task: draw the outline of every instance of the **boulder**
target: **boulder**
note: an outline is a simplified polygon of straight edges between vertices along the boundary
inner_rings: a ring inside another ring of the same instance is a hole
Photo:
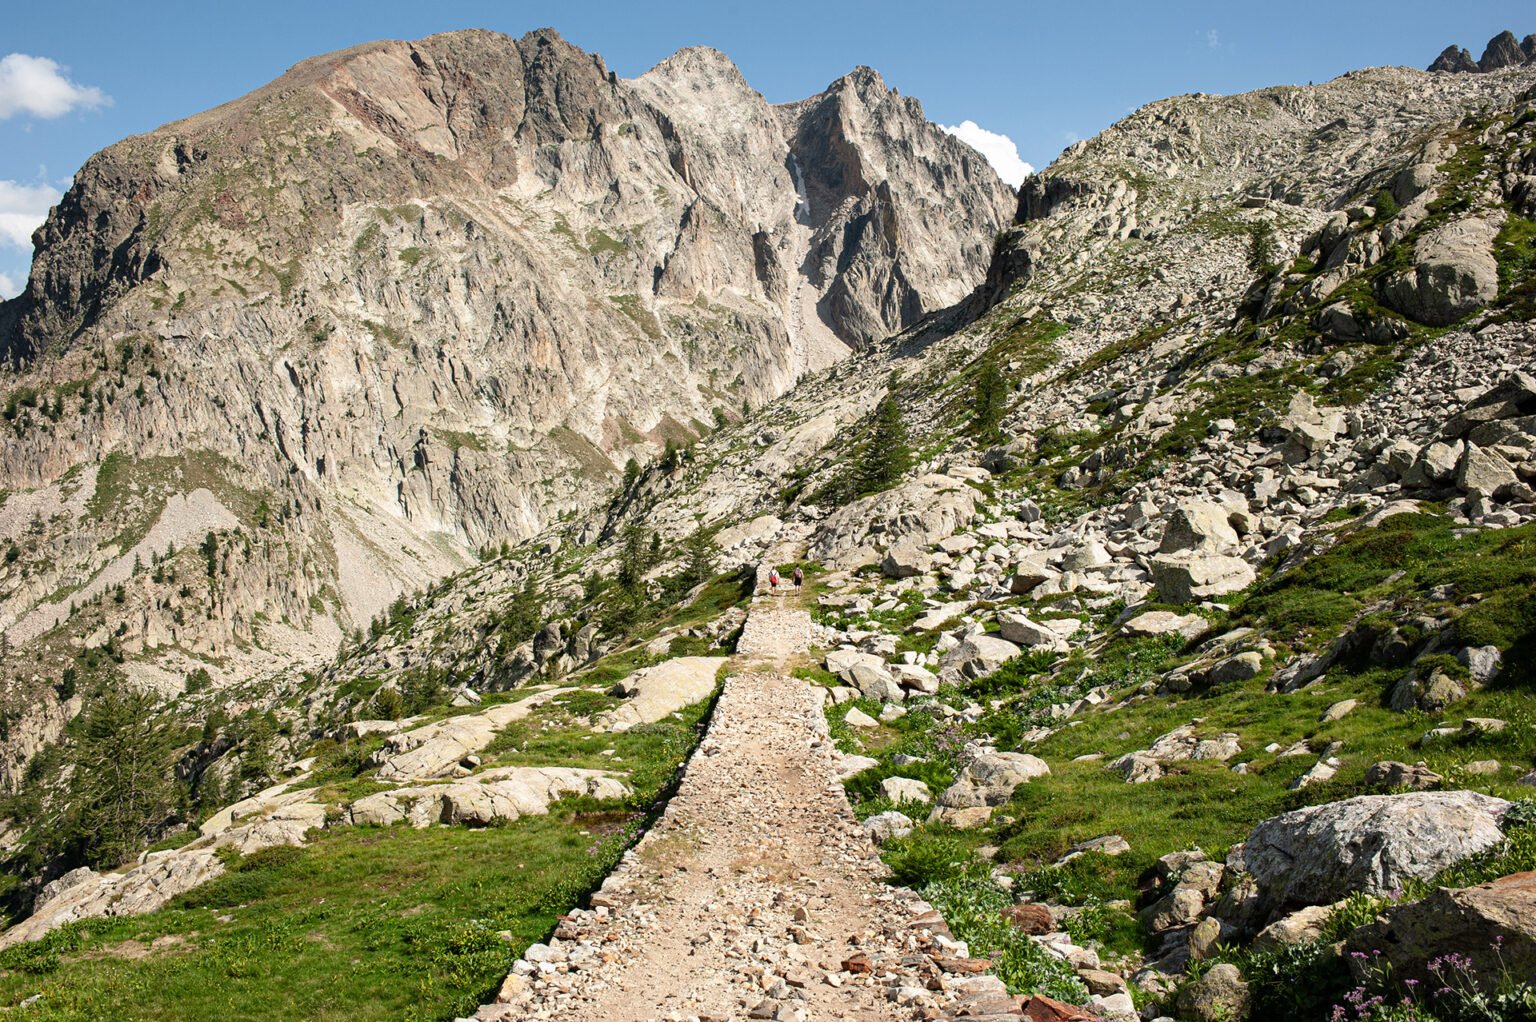
[[[1020,647],[1003,639],[988,635],[975,635],[962,641],[946,654],[941,661],[939,675],[942,680],[953,681],[962,678],[976,679],[991,673],[1008,661],[1020,655],[1023,651]]]
[[[1013,572],[1009,579],[1009,588],[1014,595],[1026,595],[1042,584],[1059,577],[1060,573],[1039,559],[1028,558],[1018,562],[1014,567]]]
[[[1221,921],[1216,917],[1207,915],[1189,928],[1188,934],[1187,951],[1189,959],[1196,961],[1204,960],[1219,950],[1219,946],[1222,942],[1223,928]]]
[[[1111,564],[1113,559],[1101,542],[1095,539],[1088,539],[1069,550],[1062,558],[1062,566],[1064,570],[1075,571],[1085,571]]]
[[[1207,673],[1207,682],[1212,685],[1226,684],[1244,681],[1255,677],[1261,671],[1263,662],[1261,654],[1255,651],[1245,651],[1221,660],[1211,667]]]
[[[1393,179],[1389,188],[1399,205],[1406,206],[1435,186],[1437,177],[1437,169],[1433,164],[1419,163],[1403,168]]]
[[[1425,879],[1468,856],[1499,845],[1504,839],[1499,823],[1510,802],[1468,791],[1451,791],[1361,796],[1343,801],[1300,809],[1267,819],[1254,828],[1240,854],[1240,866],[1257,880],[1270,907],[1331,904],[1357,892],[1380,896],[1401,887],[1407,879]]]
[[[1180,505],[1169,517],[1159,547],[1160,552],[1166,554],[1179,553],[1224,554],[1236,549],[1239,543],[1239,537],[1228,521],[1228,510],[1217,504],[1208,502],[1191,502]]]
[[[827,652],[823,662],[826,670],[846,681],[852,668],[859,665],[883,669],[886,663],[881,657],[859,650],[838,649]]]
[[[1016,785],[1051,773],[1048,765],[1037,757],[1028,754],[1000,752],[980,755],[966,765],[954,783],[941,794],[939,804],[947,808],[965,808],[1002,805],[1010,799]]]
[[[1122,633],[1131,637],[1144,637],[1178,634],[1190,642],[1209,632],[1209,624],[1206,619],[1194,614],[1181,615],[1166,611],[1147,611],[1125,622],[1121,627]]]
[[[927,784],[920,780],[902,777],[889,777],[881,781],[880,787],[885,796],[895,803],[910,802],[932,802],[932,794]]]
[[[1413,791],[1422,791],[1432,789],[1443,780],[1442,776],[1429,769],[1423,761],[1413,765],[1395,761],[1381,761],[1368,768],[1365,775],[1365,780],[1368,785],[1390,789],[1405,789]]]
[[[1490,499],[1502,496],[1510,488],[1519,483],[1519,478],[1507,460],[1495,451],[1482,449],[1468,442],[1458,463],[1455,477],[1457,487],[1471,496],[1480,496]]]
[[[912,628],[919,631],[931,631],[941,628],[957,617],[965,613],[971,605],[965,602],[950,602],[928,611],[914,620],[912,624]]]
[[[987,825],[993,811],[990,806],[954,807],[939,806],[933,810],[928,818],[930,822],[943,822],[958,830],[976,829]]]
[[[905,578],[924,574],[933,568],[933,557],[914,541],[906,541],[890,547],[881,563],[881,572],[891,578]]]
[[[1320,722],[1325,723],[1336,722],[1354,711],[1358,705],[1358,701],[1354,699],[1345,699],[1330,705],[1320,717]]]
[[[1434,441],[1421,448],[1415,461],[1403,478],[1406,485],[1426,486],[1449,483],[1453,479],[1460,460],[1463,445],[1459,441],[1452,443]]]
[[[1429,231],[1414,246],[1414,266],[1388,278],[1382,288],[1383,302],[1391,309],[1428,326],[1449,326],[1498,298],[1498,265],[1492,249],[1500,227],[1484,218],[1468,217]]]
[[[998,615],[999,633],[1006,641],[1030,648],[1042,647],[1063,651],[1069,648],[1062,633],[1067,630],[1058,621],[1034,622],[1022,613],[1005,611]],[[1080,630],[1081,622],[1071,618],[1071,633]]]
[[[1195,1022],[1240,1022],[1247,1018],[1251,1005],[1251,996],[1247,984],[1237,967],[1229,963],[1217,963],[1194,982],[1186,984],[1180,989],[1177,1000],[1180,1017]]]
[[[1038,936],[1054,932],[1056,928],[1054,916],[1046,906],[1035,903],[1023,903],[1009,906],[1002,910],[1002,916],[1012,927],[1030,936]]]
[[[1108,972],[1101,969],[1084,968],[1078,970],[1078,977],[1088,989],[1090,994],[1105,997],[1127,992],[1128,988],[1124,978],[1115,973]]]
[[[978,491],[961,480],[944,475],[928,474],[879,494],[857,500],[833,512],[819,524],[809,543],[809,558],[831,569],[849,570],[880,562],[880,555],[873,551],[876,537],[886,544],[887,549],[908,544],[924,549],[968,526],[975,512]]]
[[[618,708],[600,718],[612,732],[622,732],[636,725],[654,723],[685,707],[710,696],[716,688],[719,669],[726,660],[722,657],[691,656],[675,658],[635,672],[630,678],[635,694]]]
[[[836,776],[839,781],[845,781],[854,776],[867,770],[876,768],[880,765],[878,760],[868,756],[845,754],[838,757],[836,764]],[[850,716],[857,714],[870,724],[854,726],[877,726],[877,723],[856,709],[850,711]]]
[[[1147,752],[1132,752],[1124,755],[1108,764],[1108,768],[1116,771],[1128,783],[1137,784],[1158,780],[1163,774],[1161,764]]]
[[[1131,849],[1130,845],[1120,834],[1109,834],[1073,845],[1063,856],[1054,862],[1053,866],[1059,867],[1090,851],[1113,857],[1123,854]]]
[[[874,728],[879,726],[879,722],[855,706],[848,711],[844,719],[849,726],[861,728]]]
[[[933,694],[937,692],[940,685],[939,677],[920,665],[910,664],[895,664],[890,666],[891,674],[901,686],[908,690],[922,694]]]
[[[1368,956],[1377,949],[1391,966],[1394,977],[1441,985],[1451,978],[1433,976],[1429,966],[1435,960],[1452,954],[1466,961],[1466,967],[1457,971],[1461,980],[1493,995],[1504,978],[1536,977],[1536,872],[1515,873],[1474,887],[1457,889],[1441,888],[1421,901],[1388,907],[1377,922],[1358,928],[1348,939],[1348,948]]]
[[[1277,426],[1287,433],[1287,457],[1292,461],[1303,461],[1323,449],[1345,430],[1344,411],[1335,408],[1319,409],[1311,394],[1305,391],[1298,391],[1293,395],[1287,410]]]
[[[846,680],[860,691],[861,697],[879,702],[899,702],[904,700],[905,692],[882,662],[878,667],[863,663],[856,664],[845,673]]]
[[[1334,906],[1308,906],[1275,921],[1261,931],[1254,941],[1255,950],[1267,951],[1314,941],[1320,938],[1324,927],[1333,913]]]
[[[1140,912],[1139,919],[1151,933],[1156,933],[1195,922],[1199,917],[1205,905],[1205,898],[1201,892],[1193,888],[1180,885],[1159,900]]]
[[[1488,645],[1480,647],[1467,647],[1460,650],[1456,654],[1458,662],[1467,668],[1473,682],[1481,686],[1493,680],[1498,674],[1502,665],[1502,653],[1496,646]]]
[[[901,812],[890,810],[870,817],[864,821],[864,828],[876,844],[883,844],[895,838],[903,837],[911,833],[915,825],[914,821]]]
[[[1254,568],[1240,558],[1221,555],[1180,555],[1159,556],[1152,561],[1152,573],[1161,601],[1174,604],[1187,604],[1244,590],[1256,580]]]
[[[1421,679],[1417,670],[1411,671],[1392,688],[1388,701],[1390,708],[1400,712],[1406,712],[1415,708],[1431,712],[1438,712],[1466,697],[1466,686],[1437,666],[1430,673],[1428,678]]]
[[[1095,1016],[1090,1012],[1042,994],[1033,994],[1018,1012],[1018,1018],[1025,1022],[1095,1022]],[[1004,1017],[1013,1017],[1013,1005],[1009,1003],[1010,1010]]]

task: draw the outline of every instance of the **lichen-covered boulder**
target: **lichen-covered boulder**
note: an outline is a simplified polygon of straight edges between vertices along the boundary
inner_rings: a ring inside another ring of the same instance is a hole
[[[1395,976],[1429,982],[1437,979],[1429,971],[1429,962],[1450,954],[1464,957],[1471,966],[1463,971],[1465,979],[1491,994],[1502,977],[1536,977],[1536,872],[1524,872],[1499,878],[1488,883],[1461,889],[1442,888],[1419,902],[1389,907],[1379,921],[1359,928],[1349,937],[1349,949],[1368,955],[1379,951],[1391,966]]]
[[[1330,904],[1357,892],[1380,896],[1401,887],[1409,878],[1423,880],[1466,857],[1499,845],[1504,839],[1499,823],[1510,802],[1466,790],[1364,796],[1288,812],[1258,823],[1233,863],[1256,878],[1271,912],[1290,906]]]
[[[941,806],[951,808],[965,808],[1000,805],[1008,801],[1017,785],[1051,773],[1048,765],[1042,760],[1030,754],[1001,752],[985,754],[977,757],[967,764],[955,781],[940,797]]]

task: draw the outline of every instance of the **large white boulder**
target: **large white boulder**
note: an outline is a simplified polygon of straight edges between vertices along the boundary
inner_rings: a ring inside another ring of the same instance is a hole
[[[1472,217],[1450,223],[1429,232],[1415,244],[1413,266],[1387,279],[1383,287],[1383,300],[1389,307],[1421,323],[1432,326],[1448,326],[1495,300],[1498,295],[1498,265],[1493,249],[1500,225],[1489,220]]]
[[[623,704],[601,719],[611,731],[622,732],[638,724],[658,722],[674,712],[709,696],[714,690],[719,669],[726,659],[722,657],[678,657],[637,672],[628,679],[634,694]]]
[[[1177,554],[1156,557],[1152,564],[1152,574],[1161,600],[1167,603],[1184,605],[1243,590],[1253,583],[1257,576],[1252,566],[1238,557],[1220,555]]]
[[[961,480],[946,475],[928,474],[885,492],[858,500],[834,512],[819,524],[810,541],[808,557],[829,568],[846,570],[880,562],[882,556],[876,543],[888,549],[909,543],[920,548],[928,547],[968,526],[974,516],[978,491]]]
[[[1511,803],[1467,790],[1364,796],[1288,812],[1259,823],[1233,862],[1256,878],[1270,907],[1330,904],[1357,892],[1380,896],[1400,887],[1409,879],[1424,880],[1458,861],[1501,844],[1505,838],[1498,824]]]
[[[940,664],[940,678],[946,681],[955,681],[962,678],[980,678],[994,671],[1009,660],[1021,655],[1022,649],[1013,643],[990,635],[976,635],[962,641],[946,654]]]
[[[1192,501],[1180,505],[1168,518],[1160,544],[1160,552],[1167,554],[1180,553],[1226,554],[1237,548],[1240,539],[1229,522],[1229,512],[1220,505],[1206,501]]]

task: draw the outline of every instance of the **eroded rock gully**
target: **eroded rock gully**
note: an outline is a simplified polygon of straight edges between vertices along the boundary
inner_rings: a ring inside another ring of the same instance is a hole
[[[940,917],[914,894],[882,884],[883,867],[836,781],[820,691],[789,675],[784,659],[807,646],[812,624],[806,612],[759,601],[742,636],[744,671],[727,679],[708,731],[664,815],[591,899],[593,908],[565,916],[549,944],[535,944],[516,965],[495,1003],[482,1007],[475,1017],[484,1022],[543,1019],[611,1020],[764,1018],[903,1020],[983,998],[1006,999],[1002,984],[952,941]]]

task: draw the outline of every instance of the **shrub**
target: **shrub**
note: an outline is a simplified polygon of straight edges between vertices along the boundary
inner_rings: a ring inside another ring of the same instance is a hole
[[[1243,972],[1248,981],[1252,998],[1252,1018],[1275,1022],[1317,1022],[1331,1017],[1332,1006],[1339,1004],[1351,988],[1351,977],[1346,963],[1328,942],[1315,941],[1250,955],[1242,963]]]
[[[921,894],[941,912],[956,937],[967,942],[973,955],[994,957],[997,975],[1013,993],[1041,993],[1071,1003],[1083,1003],[1089,996],[1071,965],[1049,953],[1038,943],[1014,927],[1000,913],[1012,903],[1010,895],[988,876],[972,874],[957,876],[922,887]]]
[[[1117,859],[1098,851],[1088,851],[1059,866],[1045,866],[1016,875],[1019,889],[1033,892],[1036,896],[1067,905],[1082,905],[1098,900],[1112,900],[1134,894],[1135,876],[1126,877],[1126,869]]]
[[[963,842],[950,832],[925,828],[916,830],[906,837],[893,840],[885,845],[883,857],[892,870],[891,883],[918,888],[959,878],[974,868],[969,851]]]

